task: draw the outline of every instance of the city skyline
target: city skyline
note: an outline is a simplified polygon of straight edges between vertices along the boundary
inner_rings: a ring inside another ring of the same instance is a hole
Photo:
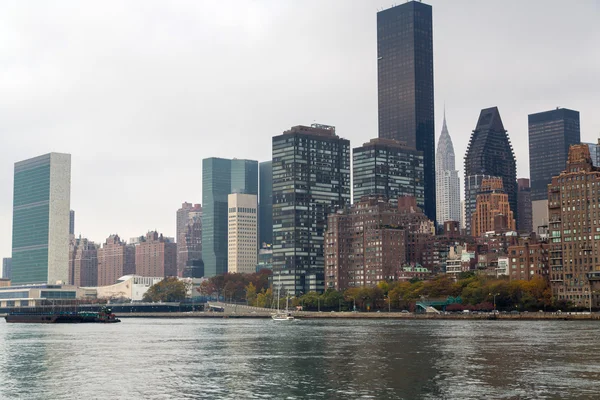
[[[184,201],[201,203],[200,158],[215,157],[269,160],[271,138],[290,126],[322,121],[336,125],[338,134],[357,146],[377,136],[376,12],[392,5],[384,2],[358,4],[350,10],[341,2],[298,5],[263,2],[252,5],[188,5],[181,9],[160,5],[143,14],[155,25],[130,24],[138,8],[121,5],[110,16],[112,30],[98,37],[99,27],[107,24],[108,14],[96,13],[92,7],[82,11],[41,6],[31,10],[19,5],[0,5],[0,25],[12,40],[4,53],[11,64],[4,68],[0,88],[6,96],[1,127],[4,132],[0,162],[0,185],[6,189],[0,197],[0,228],[9,241],[0,245],[0,255],[10,257],[13,163],[53,151],[72,153],[72,209],[77,210],[76,236],[81,234],[100,244],[111,232],[127,238],[155,229],[175,237],[175,222],[171,211]],[[581,112],[581,141],[595,143],[600,132],[600,120],[591,96],[599,91],[595,73],[600,65],[600,55],[585,50],[600,39],[600,30],[592,26],[600,11],[596,2],[579,2],[568,9],[579,17],[564,19],[564,3],[542,1],[490,3],[427,1],[433,7],[436,132],[441,130],[442,103],[446,101],[457,158],[462,158],[479,109],[497,105],[514,146],[517,160],[517,177],[528,177],[527,115],[561,106]],[[486,22],[461,15],[466,4],[473,14],[490,13],[511,20],[511,31],[489,29]],[[286,31],[286,21],[301,20],[312,29],[300,38]],[[38,30],[36,21],[51,16],[58,24]],[[233,57],[220,53],[218,47],[240,49],[240,54]],[[292,62],[300,53],[307,57],[295,70]],[[207,39],[215,32],[225,32],[216,44]],[[195,58],[195,53],[216,56]],[[236,67],[243,61],[246,72]],[[286,48],[277,45],[284,39]]]

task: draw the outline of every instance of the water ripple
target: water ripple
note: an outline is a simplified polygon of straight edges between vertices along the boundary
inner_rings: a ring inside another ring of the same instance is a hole
[[[195,320],[125,319],[121,324],[39,325],[0,323],[0,398],[5,399],[359,399],[447,399],[596,398],[600,377],[600,323],[585,321],[348,321],[342,320],[302,321],[280,324],[267,320]]]

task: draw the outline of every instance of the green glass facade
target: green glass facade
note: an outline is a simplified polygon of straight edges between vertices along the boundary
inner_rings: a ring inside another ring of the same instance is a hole
[[[202,203],[203,207],[202,224],[202,236],[203,258],[205,269],[205,276],[209,277],[222,274],[227,272],[228,240],[228,195],[232,193],[238,193],[258,195],[258,162],[251,160],[209,158],[203,160],[202,179]]]
[[[54,283],[68,280],[68,254],[70,186],[70,154],[51,153],[15,163],[14,174],[12,243],[12,285]]]
[[[12,285],[32,283],[46,283],[48,279],[48,249],[49,225],[50,175],[50,154],[15,165],[13,204],[13,223],[12,246],[13,272]]]

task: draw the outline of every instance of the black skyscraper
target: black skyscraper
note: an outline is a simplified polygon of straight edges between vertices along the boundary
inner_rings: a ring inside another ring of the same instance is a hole
[[[267,161],[259,163],[259,248],[265,243],[271,245],[273,242],[273,213],[272,190],[273,186],[272,161]]]
[[[565,169],[570,145],[580,144],[580,125],[579,112],[567,109],[557,109],[529,115],[528,119],[529,131],[529,149],[531,192],[531,201],[544,200],[548,197],[548,186],[551,182],[553,176],[558,176]]]
[[[420,2],[412,1],[377,13],[378,69],[379,137],[399,140],[416,149],[423,152],[424,162],[424,176],[425,212],[432,221],[436,219],[434,104],[432,19],[432,7]]]
[[[484,175],[502,178],[504,189],[508,195],[511,211],[518,222],[517,205],[517,193],[516,162],[511,143],[503,124],[497,107],[492,107],[481,111],[476,128],[472,134],[465,157],[465,182],[470,182],[469,176]],[[475,203],[472,198],[478,193],[471,191],[470,193],[465,185],[465,203],[472,206],[465,210],[467,225],[469,229],[471,216]]]

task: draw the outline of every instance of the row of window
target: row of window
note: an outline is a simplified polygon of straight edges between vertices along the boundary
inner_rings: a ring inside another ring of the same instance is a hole
[[[230,207],[232,208],[228,208],[228,212],[231,213],[239,212],[240,213],[256,213],[256,208],[238,207]]]

